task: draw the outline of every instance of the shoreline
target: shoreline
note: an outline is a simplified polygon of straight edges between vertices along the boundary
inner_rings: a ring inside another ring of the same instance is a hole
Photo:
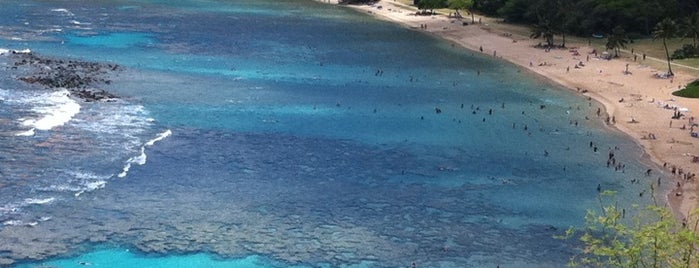
[[[602,59],[591,53],[594,49],[586,44],[567,42],[567,48],[546,50],[534,47],[540,41],[504,32],[498,34],[487,27],[491,23],[497,23],[493,19],[479,16],[475,24],[471,24],[471,18],[465,17],[461,20],[447,17],[443,15],[414,16],[414,7],[391,1],[379,1],[374,6],[362,5],[348,7],[377,18],[399,24],[412,30],[423,32],[473,51],[507,61],[550,81],[597,102],[603,107],[608,118],[599,118],[604,122],[610,118],[614,121],[605,125],[617,129],[631,138],[642,150],[641,161],[655,164],[654,173],[661,172],[672,180],[665,183],[667,190],[666,201],[679,220],[685,220],[697,207],[697,197],[699,192],[691,174],[699,174],[699,164],[693,163],[694,141],[689,132],[690,120],[699,109],[699,103],[683,98],[672,96],[672,92],[696,79],[680,71],[675,71],[675,77],[663,80],[654,76],[665,72],[643,64],[647,59],[640,53],[635,53],[637,59],[626,58]],[[682,119],[671,119],[676,110],[685,115]],[[649,176],[649,184],[655,180]],[[325,3],[329,0],[315,0]],[[670,110],[664,107],[678,107]],[[477,22],[483,20],[482,25]]]

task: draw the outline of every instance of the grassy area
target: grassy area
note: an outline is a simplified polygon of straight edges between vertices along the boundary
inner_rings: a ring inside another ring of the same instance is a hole
[[[680,64],[697,67],[698,65],[699,67],[699,58],[686,58],[688,59],[674,60],[673,61],[673,62]]]
[[[699,98],[699,80],[697,80],[687,85],[684,89],[677,91],[673,92],[672,94],[676,96],[690,98]]]

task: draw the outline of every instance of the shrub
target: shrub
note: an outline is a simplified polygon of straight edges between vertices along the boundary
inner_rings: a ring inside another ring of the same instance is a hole
[[[690,44],[686,44],[681,47],[681,48],[674,51],[671,57],[671,59],[680,59],[697,57],[699,54],[699,49]]]

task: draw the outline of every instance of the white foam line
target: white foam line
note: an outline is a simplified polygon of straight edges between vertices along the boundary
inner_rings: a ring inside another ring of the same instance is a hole
[[[48,98],[51,105],[47,107],[37,107],[32,110],[44,116],[38,119],[27,119],[22,122],[22,125],[32,127],[38,130],[49,130],[55,127],[61,126],[71,120],[74,116],[80,112],[80,105],[74,100],[69,97],[70,93],[66,90],[52,93],[39,97],[42,98]]]
[[[35,134],[35,128],[31,128],[31,129],[24,131],[16,133],[15,136],[34,136]]]
[[[154,143],[162,140],[173,134],[172,133],[169,129],[161,133],[155,138],[146,143],[145,146],[150,146],[154,145]]]
[[[7,55],[12,53],[19,54],[27,54],[31,53],[31,49],[17,50],[8,49],[4,48],[0,48],[0,55]],[[21,40],[21,38],[16,38],[19,40]],[[13,39],[15,38],[14,36]]]
[[[6,226],[18,226],[23,224],[23,222],[19,220],[6,220],[8,221],[4,221],[2,224]]]
[[[128,173],[132,165],[133,164],[144,165],[147,161],[147,156],[145,152],[146,147],[152,146],[157,142],[162,140],[166,138],[173,133],[169,129],[157,135],[154,139],[150,140],[143,145],[140,149],[140,154],[136,156],[132,157],[127,160],[122,172],[117,175],[120,179],[121,178],[125,177]]]
[[[39,199],[33,198],[27,198],[25,199],[25,203],[29,205],[35,204],[39,205],[46,204],[53,202],[55,199],[54,197],[50,197],[50,198]]]
[[[63,8],[58,8],[54,9],[51,9],[52,12],[57,12],[64,13],[70,16],[74,16],[74,14],[67,9]]]

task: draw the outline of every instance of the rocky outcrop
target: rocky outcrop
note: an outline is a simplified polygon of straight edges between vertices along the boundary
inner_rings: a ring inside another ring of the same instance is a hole
[[[101,84],[110,84],[112,81],[107,78],[109,73],[120,71],[122,69],[119,65],[113,64],[105,64],[90,62],[71,60],[65,60],[40,57],[31,52],[29,53],[13,53],[9,56],[14,60],[13,69],[25,67],[29,70],[30,75],[22,76],[17,79],[32,84],[39,84],[51,89],[64,88],[69,90],[72,95],[87,102],[100,101],[113,101],[117,99],[117,96],[104,90],[98,89],[94,87]]]

